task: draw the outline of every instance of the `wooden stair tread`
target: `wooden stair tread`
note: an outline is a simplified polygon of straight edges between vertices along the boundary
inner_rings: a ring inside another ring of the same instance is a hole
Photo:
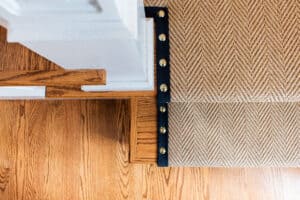
[[[58,69],[60,70],[26,70],[4,71],[0,71],[0,86],[50,86],[71,85],[106,85],[106,73],[104,69],[96,70],[64,70]]]

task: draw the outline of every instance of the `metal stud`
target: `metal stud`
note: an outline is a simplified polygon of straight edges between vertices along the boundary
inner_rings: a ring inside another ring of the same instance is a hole
[[[162,134],[166,134],[167,130],[165,127],[160,127],[160,133]]]
[[[164,33],[160,34],[158,38],[159,38],[159,40],[163,42],[166,41],[167,37],[166,34],[162,34]]]
[[[166,107],[164,106],[160,106],[160,111],[161,113],[165,113],[166,111]]]
[[[160,59],[159,62],[160,67],[166,67],[167,65],[167,60],[163,58],[164,59]]]
[[[160,18],[164,18],[165,16],[165,11],[164,10],[160,10],[158,11],[158,15]]]
[[[162,153],[162,155],[166,154],[167,150],[166,152],[166,148],[162,147],[161,147],[159,151],[161,155]]]
[[[161,84],[160,87],[160,91],[165,93],[166,92],[168,91],[168,86],[165,84]]]

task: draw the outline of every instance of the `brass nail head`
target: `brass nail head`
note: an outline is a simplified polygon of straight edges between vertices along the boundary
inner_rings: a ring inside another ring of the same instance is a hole
[[[164,10],[160,10],[159,12],[158,10],[158,15],[160,18],[164,18],[165,16],[165,11]]]
[[[161,113],[165,113],[166,111],[166,107],[164,106],[160,106],[160,111]]]
[[[159,40],[163,42],[166,41],[167,37],[166,34],[162,34],[164,33],[160,34],[158,38],[159,38]]]
[[[164,59],[160,59],[159,62],[160,67],[166,67],[167,65],[167,60],[163,58]]]
[[[165,84],[161,84],[160,87],[160,91],[165,93],[166,92],[168,91],[168,86]]]
[[[160,133],[162,134],[166,134],[167,130],[165,127],[160,127]]]
[[[166,154],[167,151],[166,150],[164,147],[161,147],[160,150],[160,154],[162,154],[162,155]]]

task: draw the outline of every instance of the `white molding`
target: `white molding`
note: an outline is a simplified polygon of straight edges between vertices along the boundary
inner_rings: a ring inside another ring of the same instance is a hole
[[[154,55],[154,31],[153,29],[154,23],[153,19],[147,19],[145,37],[147,41],[146,42],[145,51],[144,49],[145,62],[140,66],[144,66],[144,70],[145,74],[143,80],[133,80],[123,81],[117,80],[111,81],[112,77],[110,77],[108,73],[107,81],[107,85],[95,86],[82,86],[82,90],[88,92],[114,91],[143,91],[154,90]]]
[[[46,89],[44,86],[26,86],[22,87],[18,86],[6,86],[4,87],[0,87],[0,99],[45,99]]]
[[[33,12],[35,13],[50,12],[99,12],[100,10],[98,5],[99,5],[98,1],[94,0],[92,4],[92,0],[18,0],[19,5],[23,14],[29,14]]]
[[[125,32],[120,23],[116,23],[102,22],[100,27],[98,26],[99,22],[91,19],[84,22],[79,22],[70,27],[66,26],[67,22],[61,21],[57,23],[48,23],[47,28],[39,23],[35,23],[33,19],[31,23],[27,22],[19,22],[16,24],[10,26],[8,32],[8,36],[7,38],[8,42],[17,42],[24,43],[22,42],[45,41],[59,41],[94,40],[119,39],[127,39],[132,37],[129,33]],[[114,30],[111,33],[106,31],[110,29]],[[84,16],[80,19],[84,20]]]
[[[134,38],[138,38],[138,26],[140,25],[139,22],[139,9],[141,8],[140,5],[141,1],[139,0],[131,0],[127,1],[121,0],[114,0],[116,3],[119,14],[123,23],[127,28]],[[145,15],[146,14],[142,15],[145,16]]]

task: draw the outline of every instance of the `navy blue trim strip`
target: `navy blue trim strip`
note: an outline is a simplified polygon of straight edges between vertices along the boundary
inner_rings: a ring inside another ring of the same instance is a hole
[[[157,160],[158,166],[164,167],[168,167],[168,104],[170,101],[170,57],[169,34],[169,24],[168,9],[165,7],[146,7],[145,9],[147,17],[154,18],[155,25],[156,41],[156,61],[157,71],[157,92],[158,90],[157,98],[158,120],[157,124],[158,130],[158,158]]]

